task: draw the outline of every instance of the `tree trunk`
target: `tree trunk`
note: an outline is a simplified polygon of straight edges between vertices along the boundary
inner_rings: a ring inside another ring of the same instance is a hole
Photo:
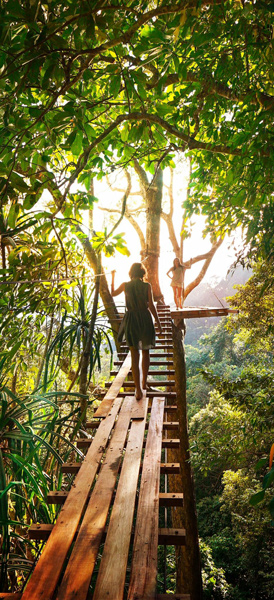
[[[38,389],[43,369],[45,363],[46,357],[50,343],[53,329],[54,319],[54,318],[53,314],[50,318],[50,324],[46,339],[46,342],[41,360],[38,371],[35,384],[34,391]]]
[[[173,511],[173,527],[186,527],[186,546],[178,548],[177,555],[177,593],[189,593],[192,600],[202,600],[202,583],[196,507],[194,484],[190,461],[187,415],[186,392],[186,372],[185,355],[183,341],[182,327],[184,327],[184,320],[173,326],[173,333],[175,380],[177,398],[179,427],[180,447],[179,453],[182,481],[182,485],[184,496],[184,508],[181,510]]]
[[[134,161],[134,167],[139,179],[142,195],[146,205],[146,246],[144,262],[147,271],[149,283],[152,285],[153,294],[155,301],[159,301],[163,300],[163,295],[160,288],[159,279],[159,266],[160,244],[160,227],[162,204],[163,182],[163,172],[159,167],[152,181],[153,182],[149,183],[146,172],[137,161]]]
[[[95,274],[95,275],[99,275],[98,279],[99,279],[100,290],[100,295],[102,299],[105,309],[108,318],[112,329],[115,342],[117,350],[119,348],[119,344],[117,339],[119,327],[121,319],[114,301],[109,290],[108,282],[102,268],[99,268],[98,257],[88,238],[83,239],[82,235],[78,237],[82,244],[87,258]],[[83,233],[79,226],[77,229],[79,233]]]
[[[100,282],[100,277],[97,277],[95,283],[95,290],[93,304],[92,313],[89,325],[88,334],[83,354],[80,373],[79,388],[79,392],[85,396],[87,392],[88,382],[88,371],[90,364],[90,357],[92,349],[92,344],[95,325],[97,314],[99,294]],[[81,398],[81,416],[84,422],[86,418],[87,401],[87,397],[84,398]],[[98,257],[98,270],[100,275],[100,257]]]

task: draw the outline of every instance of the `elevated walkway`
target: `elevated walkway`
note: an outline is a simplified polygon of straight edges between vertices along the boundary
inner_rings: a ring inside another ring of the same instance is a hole
[[[63,465],[63,472],[76,475],[69,492],[53,491],[49,494],[48,502],[62,505],[55,525],[39,524],[31,526],[29,536],[36,540],[47,540],[46,544],[22,595],[14,594],[0,594],[0,598],[9,598],[27,600],[87,600],[133,600],[172,599],[190,600],[188,595],[175,595],[157,594],[157,561],[158,545],[185,545],[186,530],[159,527],[159,507],[182,506],[184,494],[160,491],[160,475],[179,473],[179,463],[165,463],[166,453],[165,448],[178,448],[180,442],[176,435],[178,424],[176,420],[176,399],[172,353],[172,321],[169,307],[160,307],[159,312],[163,333],[157,340],[156,348],[152,350],[147,394],[140,401],[136,401],[130,367],[132,361],[125,345],[115,363],[118,370],[112,373],[114,379],[109,384],[109,388],[88,426],[91,436],[77,440],[78,446],[87,451],[83,462],[69,462]]]

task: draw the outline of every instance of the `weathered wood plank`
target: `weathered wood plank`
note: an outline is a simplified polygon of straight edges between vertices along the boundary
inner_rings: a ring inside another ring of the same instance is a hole
[[[150,599],[154,598],[156,588],[157,566],[158,527],[159,511],[159,491],[162,436],[162,429],[164,410],[164,399],[154,398],[153,402],[144,458],[135,530],[132,561],[131,572],[128,595],[128,600],[141,599]]]
[[[81,464],[81,469],[77,475],[75,482],[65,503],[60,512],[56,523],[52,530],[50,537],[28,583],[22,596],[23,600],[50,600],[53,595],[62,570],[67,555],[78,527],[87,499],[110,435],[112,428],[121,405],[121,399],[116,399],[110,412],[105,420],[101,422],[95,439],[89,450],[85,459]]]
[[[114,401],[117,396],[119,391],[122,386],[125,379],[130,369],[131,365],[131,359],[130,354],[127,354],[121,368],[119,372],[105,396],[96,412],[94,413],[93,417],[96,418],[102,417],[106,417]]]
[[[124,588],[128,559],[128,555],[134,511],[136,494],[141,461],[143,440],[145,428],[145,422],[147,411],[148,400],[144,398],[143,421],[133,421],[130,432],[118,486],[109,524],[106,540],[95,589],[93,596],[93,600],[122,600],[124,596]]]
[[[105,460],[101,467],[95,486],[93,490],[82,521],[78,535],[76,540],[57,595],[57,600],[85,600],[87,595],[89,586],[101,541],[104,533],[109,509],[121,462],[131,416],[131,412],[132,404],[130,400],[124,403],[114,430],[110,444],[107,450]]]
[[[181,318],[179,319],[192,318],[198,318],[214,316],[225,316],[229,314],[238,314],[239,311],[236,309],[225,308],[215,307],[187,307],[183,309],[175,311],[171,311],[171,315],[172,319],[176,319]]]
[[[145,417],[146,412],[147,414],[148,399],[146,395],[146,391],[143,391],[143,396],[141,400],[136,400],[135,396],[132,404],[131,417],[133,419],[144,419]]]

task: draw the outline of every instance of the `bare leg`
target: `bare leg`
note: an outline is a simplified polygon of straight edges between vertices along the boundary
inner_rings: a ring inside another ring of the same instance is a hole
[[[176,303],[176,308],[178,308],[177,292],[177,289],[174,285],[173,287],[174,299],[175,305]]]
[[[182,288],[179,287],[177,288],[178,292],[178,298],[179,308],[181,309],[183,308],[182,303]]]
[[[150,359],[149,350],[143,350],[142,353],[142,387],[145,391],[147,384],[147,379],[150,361]]]
[[[132,370],[133,379],[135,384],[135,395],[137,400],[139,400],[142,398],[143,394],[140,384],[140,379],[139,358],[139,350],[133,347],[130,347],[131,354]]]

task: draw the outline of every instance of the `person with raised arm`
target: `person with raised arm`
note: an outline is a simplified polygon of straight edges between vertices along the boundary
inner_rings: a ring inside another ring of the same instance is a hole
[[[130,281],[124,282],[115,290],[114,285],[115,271],[112,271],[111,293],[113,297],[125,292],[126,308],[126,312],[123,321],[123,328],[126,340],[131,353],[132,369],[132,373],[135,386],[135,396],[138,401],[143,397],[143,390],[146,390],[148,373],[150,361],[149,350],[155,346],[155,330],[151,314],[153,316],[158,326],[160,335],[162,331],[157,311],[154,304],[153,295],[151,285],[143,280],[146,275],[146,270],[142,263],[134,263],[131,267],[129,273]],[[139,362],[140,356],[138,351],[142,350],[142,387],[141,384]]]
[[[185,269],[191,267],[191,264],[187,265],[180,262],[179,258],[175,258],[173,262],[173,267],[171,267],[167,273],[167,275],[171,280],[172,278],[171,285],[173,289],[174,299],[177,310],[178,308],[183,309],[183,293],[184,277]],[[190,259],[190,263],[192,263],[192,259]],[[172,275],[169,274],[172,273]]]

